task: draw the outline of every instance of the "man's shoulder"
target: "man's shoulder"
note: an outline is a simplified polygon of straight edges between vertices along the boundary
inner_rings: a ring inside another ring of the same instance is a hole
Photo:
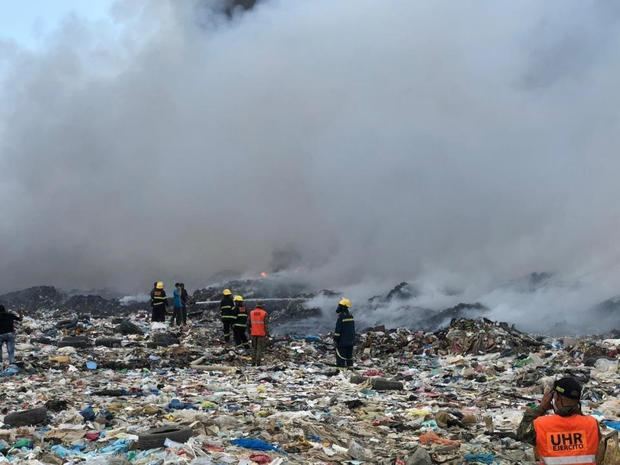
[[[536,409],[531,409],[531,411],[527,412],[526,411],[526,416],[534,417],[533,418],[533,423],[536,424],[540,424],[540,423],[552,421],[558,418],[563,418],[555,414],[541,414],[536,411]]]

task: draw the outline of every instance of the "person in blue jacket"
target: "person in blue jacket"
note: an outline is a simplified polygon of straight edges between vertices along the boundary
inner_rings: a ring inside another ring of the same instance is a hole
[[[183,308],[182,289],[180,283],[175,283],[175,288],[173,292],[173,313],[171,321],[171,326],[175,325],[180,326],[183,324]]]
[[[334,341],[336,349],[336,363],[338,367],[353,367],[353,350],[355,342],[355,321],[350,311],[351,301],[344,297],[339,303],[337,310],[338,317],[334,334]]]

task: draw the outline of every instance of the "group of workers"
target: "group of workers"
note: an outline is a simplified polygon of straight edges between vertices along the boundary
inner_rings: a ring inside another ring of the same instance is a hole
[[[189,300],[189,295],[185,288],[185,283],[175,283],[175,287],[173,293],[173,311],[170,323],[171,325],[184,326],[187,324],[187,307]],[[163,281],[156,281],[150,295],[152,312],[151,319],[152,322],[160,322],[162,323],[166,321],[166,317],[168,305],[168,298],[165,291]]]
[[[224,336],[224,341],[229,344],[231,337],[231,331],[236,346],[240,348],[247,347],[251,342],[252,358],[252,366],[261,366],[262,360],[269,336],[268,319],[268,314],[264,307],[264,303],[258,302],[253,310],[248,313],[245,306],[243,296],[239,295],[234,295],[230,289],[224,289],[222,298],[220,304],[220,315],[223,326]],[[248,341],[248,331],[250,338]]]
[[[232,337],[236,346],[240,348],[246,348],[251,344],[252,358],[252,364],[256,366],[260,365],[269,339],[268,314],[263,303],[258,302],[253,310],[247,312],[243,296],[239,295],[234,295],[230,289],[223,289],[220,305],[220,317],[223,325],[224,341],[229,344]],[[351,300],[344,298],[340,300],[336,311],[338,315],[334,336],[334,340],[336,359],[336,365],[341,368],[352,367],[354,359],[353,352],[355,341],[355,323],[351,310]],[[187,321],[187,312],[188,294],[183,283],[176,283],[173,298],[174,311],[172,316],[171,325],[185,325]],[[152,322],[165,322],[168,301],[163,282],[158,281],[151,292]]]
[[[223,289],[220,305],[220,317],[223,325],[224,341],[229,344],[232,337],[236,346],[241,348],[248,347],[251,343],[252,355],[252,363],[255,367],[261,364],[269,336],[268,323],[268,315],[263,303],[258,302],[253,310],[247,312],[243,296],[239,295],[234,295],[230,289]],[[355,343],[355,323],[351,310],[351,300],[344,298],[339,301],[336,312],[338,316],[334,336],[334,340],[336,359],[336,365],[341,368],[352,367],[354,359],[353,350]],[[173,298],[174,311],[172,316],[171,325],[185,325],[187,321],[187,312],[188,294],[183,283],[176,283]],[[168,301],[163,282],[158,281],[151,292],[152,322],[165,322]]]
[[[258,302],[253,310],[248,313],[245,307],[243,296],[239,295],[234,295],[230,289],[224,289],[222,298],[220,302],[220,315],[223,326],[224,341],[229,344],[232,333],[236,347],[247,346],[248,342],[247,332],[249,331],[252,350],[252,364],[256,366],[261,364],[262,359],[269,336],[268,325],[268,316],[263,303]],[[353,367],[353,351],[356,337],[354,317],[351,313],[351,300],[344,298],[340,300],[336,311],[338,315],[334,336],[334,342],[336,358],[336,365],[341,368]]]

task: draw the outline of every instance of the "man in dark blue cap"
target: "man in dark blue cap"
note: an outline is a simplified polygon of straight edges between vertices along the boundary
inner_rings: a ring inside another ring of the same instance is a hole
[[[535,446],[535,453],[538,463],[545,465],[597,465],[601,463],[605,452],[604,447],[599,447],[601,437],[600,430],[597,420],[593,417],[584,415],[581,409],[581,400],[582,386],[574,377],[565,377],[554,382],[552,389],[546,392],[539,406],[533,409],[528,409],[525,414],[517,432],[517,438],[522,441],[527,442]],[[552,409],[553,413],[547,414]]]

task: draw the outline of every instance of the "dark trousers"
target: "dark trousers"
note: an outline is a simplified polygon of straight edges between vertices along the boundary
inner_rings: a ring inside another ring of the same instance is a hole
[[[182,324],[185,325],[187,324],[187,306],[185,305],[184,304],[181,310],[181,314]]]
[[[336,346],[336,360],[337,366],[342,367],[353,367],[353,346]]]
[[[238,346],[243,345],[247,345],[248,344],[248,340],[246,332],[246,327],[244,326],[233,326],[233,332],[235,343]]]
[[[3,345],[6,344],[7,353],[8,357],[9,364],[15,364],[15,333],[4,333],[0,335],[0,368],[1,370],[1,365],[3,361],[2,353]]]
[[[180,308],[174,307],[173,312],[170,323],[173,327],[176,323],[177,326],[181,326],[183,323],[183,308],[179,307]]]
[[[252,336],[252,365],[259,366],[261,365],[263,353],[264,353],[266,345],[266,336]]]
[[[225,342],[229,342],[230,341],[230,337],[232,330],[234,320],[230,319],[222,319],[223,325],[224,334],[224,338]]]
[[[166,309],[164,304],[159,304],[161,305],[154,305],[152,308],[152,322],[165,322],[166,318]]]

